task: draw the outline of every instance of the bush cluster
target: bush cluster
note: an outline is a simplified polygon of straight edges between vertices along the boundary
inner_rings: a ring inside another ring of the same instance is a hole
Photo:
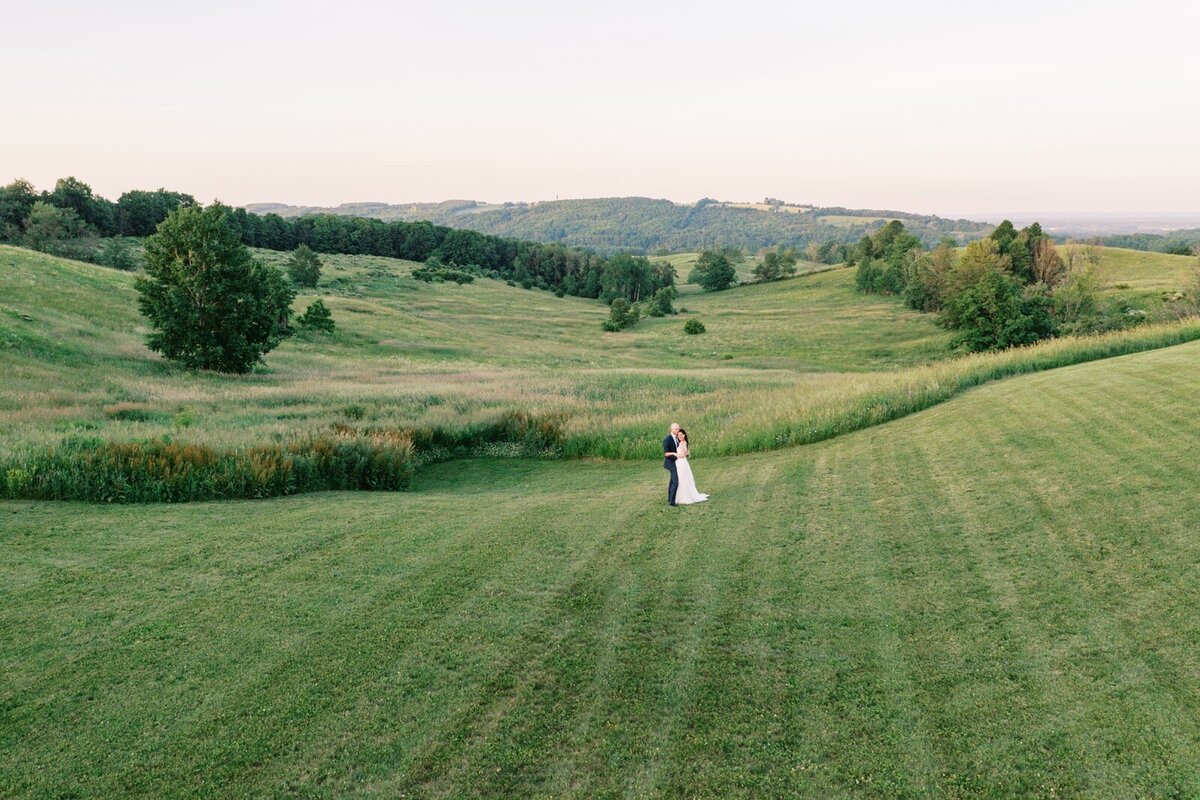
[[[1103,282],[1095,253],[1087,246],[1069,245],[1060,250],[1036,222],[1020,231],[1006,220],[985,238],[968,243],[960,254],[953,241],[945,240],[930,252],[923,251],[917,238],[906,232],[902,224],[895,220],[859,242],[850,257],[857,266],[856,283],[860,291],[902,295],[909,308],[937,314],[940,325],[956,332],[955,346],[975,352],[1025,345],[1060,334],[1085,334],[1125,329],[1146,321],[1148,315],[1121,302],[1102,302]]]
[[[631,303],[623,297],[617,297],[611,302],[609,318],[602,322],[602,330],[609,332],[617,332],[633,326],[637,323],[641,315],[639,306]]]
[[[97,439],[74,439],[2,465],[3,495],[12,498],[43,500],[77,500],[97,502],[175,502],[224,499],[261,498],[324,490],[401,490],[409,484],[416,462],[412,438],[403,433],[341,433],[264,446],[220,449],[205,445],[176,442],[167,437],[144,441],[110,442]]]
[[[413,270],[412,277],[418,280],[429,283],[453,282],[461,285],[473,282],[475,278],[475,273],[466,269],[460,269],[442,266],[426,264]]]

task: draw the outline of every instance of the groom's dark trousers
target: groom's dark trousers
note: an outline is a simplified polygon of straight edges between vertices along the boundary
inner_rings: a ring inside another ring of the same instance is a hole
[[[677,448],[675,440],[672,436],[668,436],[663,440],[664,462],[664,468],[669,472],[668,499],[668,503],[672,506],[676,505],[676,496],[679,483],[676,461],[677,459],[665,456],[669,453],[673,454],[677,452]]]

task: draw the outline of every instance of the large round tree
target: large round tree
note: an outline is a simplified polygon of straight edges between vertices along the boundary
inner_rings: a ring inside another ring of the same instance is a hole
[[[191,368],[246,373],[286,335],[293,293],[279,270],[254,261],[238,235],[227,223],[225,207],[215,205],[207,207],[183,206],[172,212],[159,226],[156,234],[145,241],[144,277],[138,280],[139,307],[156,330],[147,338],[148,347]]]

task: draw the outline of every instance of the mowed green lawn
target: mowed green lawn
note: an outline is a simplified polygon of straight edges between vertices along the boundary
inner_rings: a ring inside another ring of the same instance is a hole
[[[892,796],[1186,797],[1200,794],[1200,500],[1195,397],[1200,395],[1200,343],[992,383],[922,414],[813,446],[727,459],[704,459],[701,439],[694,466],[708,505],[665,509],[658,462],[458,462],[423,471],[410,494],[337,493],[258,502],[128,507],[0,502],[0,797],[301,797]]]

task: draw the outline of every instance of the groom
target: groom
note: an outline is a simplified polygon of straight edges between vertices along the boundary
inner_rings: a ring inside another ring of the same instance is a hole
[[[678,442],[677,435],[680,430],[680,424],[672,423],[667,437],[663,440],[664,468],[669,472],[668,499],[669,506],[676,506],[676,495],[679,484],[676,461]]]

